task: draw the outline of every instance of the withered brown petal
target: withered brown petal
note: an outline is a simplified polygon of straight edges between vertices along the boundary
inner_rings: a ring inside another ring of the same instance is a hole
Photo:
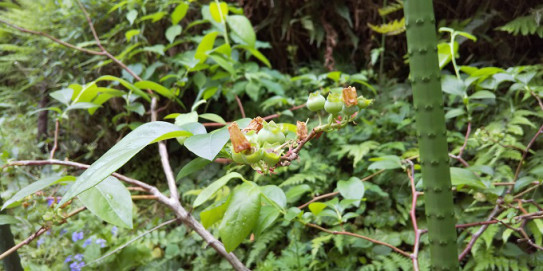
[[[342,96],[344,102],[347,107],[353,106],[358,104],[356,88],[354,87],[349,86],[349,87],[343,89],[342,94],[343,98]]]
[[[241,131],[237,123],[233,122],[228,128],[229,133],[231,142],[234,149],[234,152],[238,153],[245,150],[249,150],[251,147],[249,142],[245,136]]]
[[[297,121],[297,137],[299,141],[302,141],[306,139],[308,134],[308,132],[307,127],[305,122]]]
[[[263,127],[263,125],[264,119],[260,117],[255,117],[257,118],[252,119],[248,126],[242,130],[245,131],[249,131],[253,130],[257,132],[258,133]]]

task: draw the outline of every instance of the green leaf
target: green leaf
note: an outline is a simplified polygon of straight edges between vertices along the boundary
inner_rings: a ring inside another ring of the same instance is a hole
[[[191,133],[184,131],[176,125],[165,122],[158,121],[143,124],[131,132],[89,167],[82,175],[78,177],[76,182],[66,193],[58,206],[60,206],[76,196],[100,183],[107,177],[118,169],[139,152],[147,145],[158,141],[177,137],[190,135]]]
[[[156,92],[165,97],[170,99],[176,96],[172,93],[170,90],[163,86],[157,83],[150,81],[138,81],[133,85],[141,89],[150,89]]]
[[[202,191],[195,200],[193,204],[194,207],[198,207],[206,201],[213,196],[213,194],[217,191],[232,179],[237,178],[244,180],[244,178],[238,173],[234,172],[230,172],[212,183],[204,189]]]
[[[256,39],[256,35],[252,26],[249,20],[245,16],[241,15],[231,15],[226,17],[226,21],[231,29],[245,44],[252,48],[255,48]]]
[[[137,17],[138,13],[135,9],[131,9],[126,15],[127,20],[131,23],[129,24],[132,25],[134,21]]]
[[[176,37],[180,35],[182,31],[182,27],[180,25],[176,24],[171,26],[166,30],[165,35],[168,41],[171,43],[175,40]]]
[[[199,60],[199,63],[203,63],[207,58],[208,54],[208,52],[212,50],[214,45],[215,40],[219,32],[215,31],[214,31],[205,35],[202,39],[196,50],[194,57],[195,59]]]
[[[365,190],[364,186],[362,182],[359,178],[355,177],[351,177],[349,180],[345,181],[338,181],[337,186],[337,188],[340,194],[346,199],[348,199],[361,200],[364,195]]]
[[[388,156],[384,156],[368,159],[371,161],[376,161],[367,168],[371,170],[376,169],[393,169],[400,168],[401,166],[401,161],[399,157],[397,156],[390,155]]]
[[[260,210],[260,212],[258,216],[258,221],[253,232],[254,232],[256,237],[258,238],[262,232],[271,226],[276,219],[277,219],[280,214],[280,211],[276,208],[272,206],[262,206]]]
[[[187,139],[184,143],[187,148],[192,152],[197,155],[208,160],[212,161],[221,150],[228,141],[229,139],[229,133],[226,126],[222,128],[207,134],[195,135]],[[243,119],[237,121],[240,128],[246,127],[250,121],[250,119]]]
[[[105,81],[103,80],[110,81],[114,81],[118,82],[124,86],[126,88],[132,91],[136,94],[140,96],[149,102],[151,102],[151,100],[147,94],[127,81],[123,79],[114,76],[106,75],[100,77],[93,82]]]
[[[247,94],[252,100],[257,101],[259,101],[258,100],[260,96],[260,90],[261,86],[259,83],[252,81],[248,81],[250,82],[246,85],[245,90]]]
[[[264,194],[267,199],[271,200],[281,208],[285,208],[286,207],[287,199],[285,194],[282,189],[277,186],[273,185],[269,185],[261,187],[260,188],[261,192]]]
[[[156,44],[156,45],[144,47],[141,49],[144,51],[153,52],[162,56],[164,56],[165,46],[161,44]]]
[[[271,64],[267,58],[261,53],[256,49],[245,45],[240,45],[236,47],[242,48],[246,50],[263,63],[269,68],[271,68]]]
[[[163,17],[167,15],[167,13],[162,11],[158,11],[158,12],[153,13],[140,18],[139,21],[152,20],[153,23],[158,21],[162,19]]]
[[[287,212],[284,217],[286,221],[290,222],[290,221],[296,217],[301,215],[302,213],[302,211],[296,207],[292,207],[288,209]]]
[[[21,222],[21,221],[14,217],[10,215],[0,215],[0,225],[15,224],[17,224]]]
[[[206,113],[198,115],[198,117],[208,120],[218,123],[226,124],[226,121],[220,116],[216,114],[210,113]]]
[[[218,202],[215,202],[200,213],[200,218],[202,222],[202,225],[207,229],[218,221],[223,218],[225,212],[230,203],[232,196],[229,196],[228,198]]]
[[[216,54],[213,54],[209,55],[209,57],[214,60],[217,64],[232,75],[235,75],[236,73],[234,67],[231,62],[224,58]]]
[[[452,75],[443,75],[441,81],[442,88],[443,92],[445,92],[449,94],[457,95],[463,97],[466,93],[466,87],[463,81]]]
[[[319,215],[327,206],[325,203],[319,202],[314,202],[310,204],[309,204],[308,208],[315,216]]]
[[[495,94],[489,91],[485,90],[481,90],[476,92],[470,96],[469,95],[469,99],[494,99],[496,98]]]
[[[189,6],[189,4],[182,2],[175,8],[171,15],[171,21],[173,25],[175,25],[179,23],[185,16],[188,10]]]
[[[455,108],[450,110],[445,114],[445,118],[447,119],[454,118],[458,116],[464,115],[465,113],[465,112],[463,108]]]
[[[66,88],[50,93],[49,95],[56,100],[66,105],[69,105],[70,102],[73,94],[74,92],[74,90],[70,88]]]
[[[451,181],[452,185],[457,186],[463,186],[465,185],[473,187],[480,188],[484,189],[487,188],[483,182],[471,171],[467,169],[455,167],[451,167],[450,169],[451,175]]]
[[[312,190],[310,186],[306,184],[300,184],[302,185],[298,185],[291,188],[286,192],[286,195],[288,202],[292,202],[291,203],[296,201],[304,194]]]
[[[75,177],[71,176],[66,176],[62,177],[56,176],[52,176],[50,177],[46,177],[34,182],[18,191],[15,195],[5,202],[0,210],[2,210],[14,203],[19,201],[30,195],[35,193],[57,183],[69,181],[75,181]]]
[[[228,14],[228,7],[227,3],[221,1],[218,5],[216,1],[211,3],[210,4],[209,10],[213,19],[214,20],[219,23],[222,23]]]
[[[130,30],[126,32],[125,33],[125,37],[127,41],[130,41],[132,37],[136,36],[136,35],[140,34],[141,31],[138,29],[133,29],[131,30]]]
[[[107,222],[122,227],[133,228],[132,219],[132,205],[131,194],[121,182],[116,177],[109,176],[97,185],[80,194],[78,197],[82,202],[92,213]]]
[[[72,104],[67,107],[66,110],[67,111],[77,109],[91,109],[96,108],[101,106],[93,103],[84,102],[80,102],[78,103]]]
[[[182,125],[189,123],[193,123],[198,121],[198,116],[197,112],[193,111],[192,112],[181,114],[175,117],[175,125],[181,126]]]
[[[180,179],[200,170],[210,163],[212,161],[198,157],[188,163],[181,169],[177,175],[176,180],[180,180]]]
[[[244,183],[241,186],[234,190],[231,201],[225,213],[219,228],[219,235],[224,245],[227,252],[233,251],[253,230],[257,224],[261,206],[261,198],[258,186],[251,183]]]

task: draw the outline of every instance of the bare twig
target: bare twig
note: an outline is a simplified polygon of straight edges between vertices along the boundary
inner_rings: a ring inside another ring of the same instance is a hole
[[[402,255],[407,257],[411,257],[411,255],[407,252],[396,247],[390,244],[377,240],[371,238],[366,236],[361,235],[354,233],[343,231],[337,231],[326,229],[318,225],[310,223],[305,224],[305,225],[310,227],[315,228],[328,233],[336,235],[345,235],[363,239],[379,245],[382,245],[390,248],[396,252]]]
[[[543,125],[542,125],[535,134],[530,141],[523,152],[523,154],[517,166],[513,180],[513,184],[514,183],[516,182],[518,178],[524,161],[531,147],[535,142],[535,141],[543,131]],[[508,188],[507,193],[511,192],[514,186],[514,184]]]
[[[58,146],[59,127],[59,122],[58,118],[55,122],[54,140],[54,143],[50,153],[50,158],[51,160],[54,159],[54,156]]]
[[[416,206],[418,197],[420,194],[416,189],[414,178],[415,171],[413,162],[410,160],[406,160],[410,167],[407,171],[407,174],[410,181],[412,197],[412,202],[410,211],[410,215],[412,223],[414,233],[415,237],[415,240],[413,248],[413,252],[410,256],[415,271],[419,270],[418,256],[420,244],[420,239],[422,232],[418,226],[416,214]]]
[[[530,91],[531,95],[537,100],[539,105],[542,110],[543,110],[543,103],[539,96],[535,93],[532,91]]]
[[[236,96],[235,94],[235,98],[237,102],[239,108],[242,116],[242,118],[245,118],[246,117],[245,113],[244,108],[240,99],[237,94]]]
[[[230,124],[233,122],[219,123],[212,122],[210,123],[202,123],[204,126],[209,127],[222,127]],[[268,120],[276,118],[280,116],[282,114],[280,113],[276,113],[262,118],[265,120]],[[305,103],[301,105],[295,106],[288,109],[286,110],[293,111],[297,110],[304,107],[305,107]]]
[[[4,259],[6,257],[12,253],[16,251],[23,246],[28,244],[46,232],[52,227],[50,226],[42,226],[40,229],[30,236],[16,245],[11,248],[0,255],[0,260]],[[66,223],[67,219],[77,214],[86,209],[86,207],[81,207],[64,216],[65,217],[63,221],[58,224],[62,224]]]
[[[325,198],[333,197],[339,194],[339,192],[333,192],[329,193],[314,197],[314,198],[307,202],[297,207],[298,209],[302,209],[306,207],[310,204],[314,202],[318,201]],[[368,180],[380,174],[386,170],[380,170],[360,180],[363,182]]]
[[[478,239],[484,232],[488,227],[491,224],[483,224],[479,230],[473,234],[471,239],[466,247],[458,257],[459,261],[461,261],[471,250],[473,246]],[[488,217],[489,218],[485,221],[493,221],[495,216],[499,214],[502,210],[500,206],[502,200],[500,199],[499,199],[496,205]],[[491,223],[494,224],[496,223]]]

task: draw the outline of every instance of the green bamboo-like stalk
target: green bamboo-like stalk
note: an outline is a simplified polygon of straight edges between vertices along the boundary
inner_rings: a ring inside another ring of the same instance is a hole
[[[440,81],[440,71],[438,63],[436,28],[432,0],[405,0],[404,7],[410,72],[410,79],[413,91],[414,106],[424,189],[425,206],[428,228],[432,270],[459,270],[456,239],[455,220],[449,166],[448,148],[446,138],[446,131],[443,104],[443,99]]]

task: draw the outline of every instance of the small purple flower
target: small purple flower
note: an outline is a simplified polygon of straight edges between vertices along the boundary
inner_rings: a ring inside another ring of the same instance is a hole
[[[94,242],[99,245],[100,245],[101,248],[104,248],[106,245],[106,240],[102,239],[98,239]]]
[[[66,229],[61,229],[59,233],[60,236],[64,235],[67,231]]]
[[[85,266],[85,262],[83,261],[81,261],[78,266],[80,269],[84,267]]]
[[[45,241],[45,240],[43,237],[41,238],[37,241],[37,247],[39,248]]]
[[[117,235],[118,229],[116,226],[113,226],[111,230],[112,235],[115,236]]]
[[[89,239],[86,239],[82,246],[84,248],[91,244],[92,243],[92,239],[91,238],[87,238]]]
[[[84,237],[84,235],[82,231],[78,232],[76,232],[72,233],[72,240],[73,242],[77,242],[78,240],[82,240]]]
[[[77,254],[74,256],[74,260],[77,261],[82,261],[83,259],[83,255],[81,254]]]
[[[58,204],[58,202],[59,204],[62,199],[61,197],[57,197],[56,203]]]
[[[70,271],[79,271],[82,269],[79,267],[79,263],[78,263],[74,261],[75,262],[73,262],[68,266],[70,267]]]
[[[68,255],[70,256],[67,256],[64,262],[65,263],[71,262],[72,260],[72,255]]]
[[[50,207],[51,207],[55,200],[55,199],[50,197],[48,198],[47,199],[47,206]]]

